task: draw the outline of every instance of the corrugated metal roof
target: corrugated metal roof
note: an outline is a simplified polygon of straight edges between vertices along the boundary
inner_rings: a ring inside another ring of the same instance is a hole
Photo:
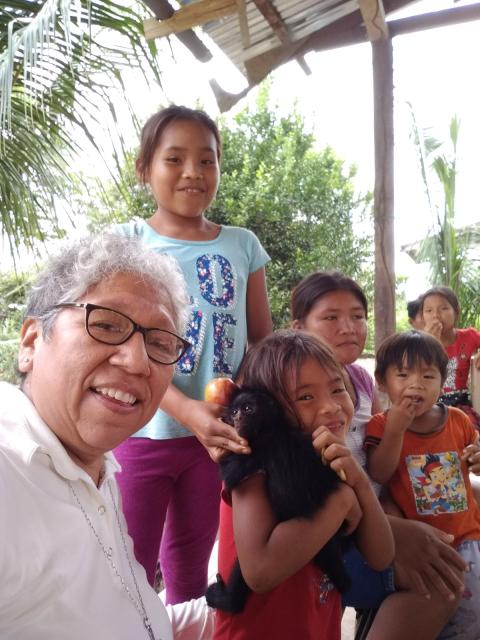
[[[245,61],[279,47],[283,44],[253,0],[247,0],[245,4],[248,28],[250,39],[250,46],[244,48],[238,15],[234,15],[203,25],[203,29],[241,71],[246,75]],[[272,0],[271,3],[278,13],[284,24],[290,44],[295,44],[326,26],[359,9],[358,0]]]
[[[207,43],[201,41],[194,29],[198,27],[210,37],[247,79],[248,87],[237,95],[225,92],[214,79],[211,84],[221,110],[227,110],[251,88],[263,80],[272,70],[292,59],[298,60],[304,70],[309,72],[303,56],[311,51],[319,51],[366,41],[373,41],[397,34],[468,20],[479,19],[480,4],[449,9],[392,21],[385,20],[399,9],[415,4],[417,0],[180,0],[180,9],[175,11],[168,0],[143,0],[152,10],[157,18],[166,23],[164,28],[158,29],[156,20],[145,21],[147,39],[175,33],[199,60],[209,60],[210,54]],[[173,16],[170,25],[166,25],[168,16]]]

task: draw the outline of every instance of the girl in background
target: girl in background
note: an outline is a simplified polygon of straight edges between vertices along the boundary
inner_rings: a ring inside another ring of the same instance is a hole
[[[475,427],[480,430],[480,416],[473,410],[468,387],[468,380],[471,356],[475,354],[474,365],[478,370],[480,366],[480,352],[476,353],[480,346],[480,331],[472,327],[466,328],[455,328],[461,312],[457,296],[451,288],[440,286],[432,288],[425,292],[421,298],[421,309],[425,325],[424,330],[440,340],[448,356],[447,376],[443,386],[443,393],[438,400],[444,405],[458,407],[466,413]]]
[[[380,403],[375,391],[373,379],[363,367],[355,363],[364,351],[367,334],[368,303],[362,288],[352,279],[339,272],[330,272],[318,271],[304,277],[292,291],[290,304],[292,327],[310,332],[328,344],[342,367],[346,385],[354,404],[354,416],[346,437],[346,443],[364,469],[366,468],[366,455],[363,447],[365,427],[372,415],[380,411]]]
[[[268,336],[249,350],[242,365],[240,380],[243,385],[271,393],[283,406],[294,427],[311,435],[313,447],[335,471],[344,470],[346,479],[311,519],[300,518],[279,522],[275,520],[266,494],[264,473],[257,473],[246,479],[229,495],[223,494],[219,546],[219,570],[224,582],[228,579],[234,560],[238,556],[244,578],[253,591],[241,613],[232,614],[217,610],[215,640],[257,640],[261,638],[316,640],[340,640],[341,604],[340,595],[319,568],[311,562],[314,556],[342,525],[346,520],[348,533],[355,533],[358,546],[371,566],[380,570],[388,566],[393,556],[393,543],[390,528],[366,475],[343,442],[343,436],[348,429],[353,412],[352,402],[345,386],[341,370],[329,348],[307,333],[285,330]]]
[[[212,377],[235,376],[248,343],[254,343],[272,330],[267,296],[264,267],[269,258],[254,233],[245,229],[217,225],[205,217],[206,210],[216,196],[220,172],[221,144],[217,126],[205,112],[171,105],[151,117],[143,128],[136,166],[140,180],[150,186],[158,208],[150,219],[132,221],[118,227],[117,231],[143,240],[148,247],[176,258],[186,279],[190,301],[190,316],[184,337],[192,344],[177,366],[175,376],[154,418],[115,451],[123,470],[118,478],[129,532],[134,541],[136,557],[145,567],[149,581],[153,584],[159,551],[167,603],[175,603],[202,596],[206,590],[208,559],[217,533],[220,490],[218,469],[213,461],[225,450],[248,453],[248,448],[231,427],[221,421],[222,406],[203,401],[204,386]]]

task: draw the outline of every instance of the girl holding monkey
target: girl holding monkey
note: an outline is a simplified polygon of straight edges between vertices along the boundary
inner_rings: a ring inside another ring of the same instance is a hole
[[[329,348],[306,333],[286,330],[274,333],[253,346],[246,354],[239,376],[242,384],[271,394],[281,403],[293,427],[311,435],[313,447],[334,470],[345,479],[311,518],[297,518],[280,522],[276,521],[265,490],[265,475],[257,473],[245,479],[231,494],[222,496],[221,522],[219,541],[219,573],[226,582],[237,555],[245,581],[253,591],[242,613],[232,614],[217,610],[215,640],[251,640],[270,637],[279,640],[298,638],[305,640],[340,640],[341,606],[340,595],[329,580],[311,560],[343,524],[346,532],[354,534],[367,562],[378,571],[389,565],[393,556],[393,543],[390,528],[366,475],[343,443],[343,437],[349,426],[353,412],[352,402],[344,384],[342,373]]]

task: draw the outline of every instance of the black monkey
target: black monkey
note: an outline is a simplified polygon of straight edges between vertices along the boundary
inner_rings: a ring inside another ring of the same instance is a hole
[[[312,517],[315,511],[324,504],[327,498],[338,486],[340,480],[336,472],[322,462],[312,445],[311,437],[288,422],[282,408],[274,397],[265,392],[242,387],[235,395],[230,405],[227,420],[248,441],[252,451],[250,455],[229,453],[220,463],[221,475],[227,489],[232,490],[244,479],[261,470],[265,471],[267,492],[273,511],[280,522],[297,517]],[[237,558],[227,585],[218,574],[217,581],[208,587],[206,597],[209,606],[234,613],[242,611],[251,590],[245,582]],[[350,579],[344,567],[342,555],[347,543],[346,538],[338,533],[315,555],[314,562],[328,575],[340,592],[349,589]]]

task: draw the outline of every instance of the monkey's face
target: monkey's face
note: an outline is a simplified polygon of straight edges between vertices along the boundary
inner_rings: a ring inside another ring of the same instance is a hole
[[[275,400],[263,392],[251,391],[242,391],[236,395],[232,402],[230,408],[228,421],[237,431],[241,436],[247,438],[254,436],[265,424],[269,424],[276,419],[280,412],[278,405]]]

